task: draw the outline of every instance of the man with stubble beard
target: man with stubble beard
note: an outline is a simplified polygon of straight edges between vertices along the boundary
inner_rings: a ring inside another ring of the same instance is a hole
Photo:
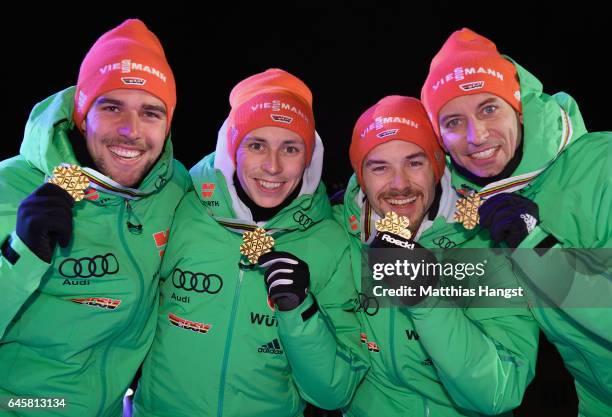
[[[19,156],[0,162],[0,409],[15,415],[38,415],[42,406],[46,415],[79,416],[116,416],[121,414],[123,396],[151,344],[155,329],[158,300],[158,270],[175,209],[189,185],[186,169],[173,158],[170,127],[176,103],[174,78],[159,40],[140,20],[130,19],[100,37],[89,51],[82,63],[77,84],[51,96],[35,106],[28,121]],[[54,169],[65,164],[78,167],[63,173]]]

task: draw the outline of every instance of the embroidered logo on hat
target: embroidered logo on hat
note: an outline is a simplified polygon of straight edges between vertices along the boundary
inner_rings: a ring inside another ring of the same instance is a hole
[[[121,77],[122,82],[127,85],[138,85],[142,86],[146,84],[146,80],[142,78],[134,77]]]
[[[153,75],[157,77],[165,83],[167,79],[166,75],[162,72],[154,67],[141,63],[133,62],[129,59],[123,59],[123,61],[105,65],[98,69],[102,76],[109,72],[118,70],[120,69],[122,73],[129,73],[133,70],[146,72]]]
[[[476,81],[474,82],[473,82],[461,84],[458,86],[464,91],[470,91],[483,88],[486,82],[482,81]]]
[[[394,135],[398,133],[399,129],[390,129],[379,133],[376,136],[381,139],[389,136]]]
[[[482,74],[498,78],[500,81],[504,81],[504,77],[503,73],[493,68],[475,67],[456,67],[454,71],[447,74],[439,79],[436,83],[432,84],[432,88],[435,92],[441,86],[449,82],[454,81],[456,82],[465,79],[466,76],[471,75],[478,74]]]
[[[251,131],[264,127],[279,127],[290,130],[299,135],[304,142],[306,149],[306,165],[310,164],[315,144],[314,116],[312,110],[312,94],[309,88],[299,78],[280,69],[273,68],[251,76],[238,83],[232,90],[230,94],[230,101],[231,109],[229,117],[227,134],[228,140],[228,153],[235,163],[236,152],[245,136]]]
[[[83,126],[82,122],[86,117],[90,107],[100,95],[116,89],[128,89],[141,90],[158,98],[163,102],[167,114],[166,133],[169,133],[173,114],[176,104],[176,91],[174,77],[167,61],[161,44],[155,34],[150,31],[143,22],[137,19],[129,19],[102,35],[89,50],[80,67],[75,97],[75,110],[73,114],[73,119],[78,129],[82,130]]]
[[[83,109],[85,105],[86,105],[88,100],[88,96],[81,90],[78,95],[77,106],[78,112],[83,112]]]
[[[440,136],[439,113],[445,104],[459,96],[484,93],[496,95],[510,104],[516,112],[521,113],[520,100],[515,98],[514,93],[520,87],[516,69],[513,63],[500,54],[492,41],[466,28],[452,33],[440,50],[434,57],[431,62],[429,73],[421,91],[421,97],[435,132]]]
[[[442,155],[442,151],[422,104],[418,99],[412,97],[394,96],[387,96],[364,112],[360,117],[354,127],[349,152],[352,167],[357,175],[358,183],[363,186],[363,162],[369,152],[374,148],[384,143],[396,140],[413,143],[421,148],[429,161],[434,172],[435,181],[439,181],[444,169],[444,160],[435,154]]]
[[[364,138],[370,131],[374,130],[378,130],[382,128],[387,124],[396,123],[403,124],[414,128],[419,130],[419,124],[412,120],[404,117],[392,116],[380,116],[375,118],[374,123],[369,124],[361,133],[361,138]]]
[[[309,119],[303,111],[294,105],[278,100],[272,100],[272,102],[267,102],[257,103],[251,106],[251,111],[254,112],[262,110],[270,109],[276,112],[283,110],[295,113],[299,116],[304,120],[306,124],[311,123]]]
[[[290,124],[293,122],[293,118],[291,118],[291,117],[278,114],[271,114],[270,116],[273,121],[286,124]]]

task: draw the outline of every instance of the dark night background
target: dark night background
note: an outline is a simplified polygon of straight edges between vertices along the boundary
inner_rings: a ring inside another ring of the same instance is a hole
[[[561,2],[543,5],[535,0],[523,3],[492,0],[485,2],[452,1],[387,3],[377,5],[373,2],[328,2],[321,5],[272,2],[242,6],[226,1],[217,7],[203,1],[198,7],[181,3],[117,2],[79,3],[73,6],[61,2],[49,7],[26,5],[19,11],[3,10],[3,23],[0,27],[3,58],[0,66],[3,134],[0,160],[17,154],[29,112],[35,103],[76,82],[80,62],[97,37],[129,17],[140,17],[160,39],[176,78],[178,103],[172,127],[175,156],[189,168],[205,155],[214,150],[218,129],[229,111],[228,95],[233,85],[248,76],[272,67],[282,68],[300,77],[313,91],[317,129],[326,147],[323,177],[329,188],[339,188],[351,175],[348,147],[354,122],[364,110],[384,96],[392,94],[418,96],[432,58],[452,31],[466,26],[494,41],[502,53],[508,54],[542,81],[546,92],[566,91],[579,102],[588,130],[609,130],[612,125],[606,100],[612,93],[608,66],[611,35],[608,13],[582,2],[573,2],[571,9]],[[517,416],[577,416],[575,394],[571,380],[554,349],[543,339],[536,378],[530,386]]]

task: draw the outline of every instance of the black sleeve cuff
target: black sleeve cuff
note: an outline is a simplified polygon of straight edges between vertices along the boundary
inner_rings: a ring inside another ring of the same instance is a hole
[[[553,235],[549,235],[544,239],[534,248],[536,252],[540,257],[546,254],[547,251],[555,245],[560,243]]]
[[[14,251],[10,244],[11,240],[10,236],[7,236],[7,237],[2,244],[1,249],[1,253],[4,258],[12,265],[13,265],[17,262],[20,257],[18,253]]]
[[[316,300],[313,295],[312,299],[313,301],[311,305],[305,310],[301,313],[302,319],[304,322],[306,321],[314,315],[318,310],[318,306]]]

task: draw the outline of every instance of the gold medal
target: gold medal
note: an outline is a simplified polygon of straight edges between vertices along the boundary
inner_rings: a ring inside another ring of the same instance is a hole
[[[479,217],[478,210],[483,202],[479,194],[473,191],[469,192],[462,191],[458,191],[463,195],[463,198],[459,198],[456,203],[456,210],[454,214],[454,220],[463,224],[464,228],[470,230],[479,224]]]
[[[404,216],[399,216],[394,212],[387,212],[384,218],[376,221],[375,226],[377,231],[384,232],[388,232],[404,238],[404,239],[409,240],[411,239],[412,235],[409,229],[409,219]]]
[[[73,198],[77,202],[84,198],[84,190],[89,187],[89,179],[84,174],[80,167],[76,165],[71,165],[65,166],[61,165],[54,168],[52,177],[48,181],[48,182],[56,185],[67,191]]]
[[[246,256],[252,264],[256,264],[260,256],[271,251],[274,245],[274,239],[266,234],[265,230],[261,228],[257,228],[252,232],[245,232],[243,235],[243,242],[240,246],[240,253]]]

